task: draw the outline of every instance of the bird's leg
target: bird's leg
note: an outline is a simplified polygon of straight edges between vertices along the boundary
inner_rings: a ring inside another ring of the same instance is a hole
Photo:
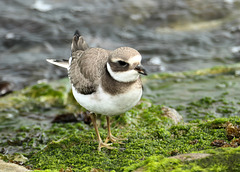
[[[109,146],[112,144],[103,143],[103,142],[100,136],[97,125],[96,120],[96,115],[94,113],[90,113],[90,116],[91,118],[96,132],[99,144],[98,149],[98,151],[101,151],[101,148],[104,147],[108,149],[114,149],[114,147]]]
[[[117,138],[111,134],[110,123],[110,117],[108,116],[106,116],[107,121],[108,133],[107,137],[105,141],[105,143],[108,143],[110,140],[113,144],[115,142],[121,144],[125,144],[119,141],[123,140],[127,140],[128,139]]]

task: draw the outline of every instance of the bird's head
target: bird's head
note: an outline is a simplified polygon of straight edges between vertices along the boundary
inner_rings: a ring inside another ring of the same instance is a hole
[[[129,82],[136,81],[139,77],[140,74],[145,75],[147,75],[146,71],[141,64],[142,57],[138,51],[132,48],[128,47],[121,47],[115,50],[110,53],[109,59],[107,63],[107,69],[111,76],[116,80],[120,82]]]

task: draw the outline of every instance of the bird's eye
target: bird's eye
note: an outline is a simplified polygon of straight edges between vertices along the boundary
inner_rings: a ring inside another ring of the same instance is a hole
[[[119,60],[118,63],[120,66],[124,67],[128,66],[128,63],[127,63],[123,61]]]

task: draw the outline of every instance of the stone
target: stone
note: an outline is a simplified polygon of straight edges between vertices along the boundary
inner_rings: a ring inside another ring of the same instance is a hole
[[[0,160],[0,172],[22,172],[31,171],[29,170],[24,167],[13,163],[9,163],[5,162],[2,160]]]

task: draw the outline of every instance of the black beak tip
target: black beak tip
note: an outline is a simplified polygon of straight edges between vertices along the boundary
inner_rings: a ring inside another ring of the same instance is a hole
[[[140,74],[147,76],[148,75],[146,71],[145,70],[144,72]]]
[[[139,74],[146,75],[147,75],[147,71],[141,66],[138,66],[134,69],[137,70]]]
[[[146,70],[144,68],[140,70],[139,73],[146,76],[147,75],[148,75]]]

